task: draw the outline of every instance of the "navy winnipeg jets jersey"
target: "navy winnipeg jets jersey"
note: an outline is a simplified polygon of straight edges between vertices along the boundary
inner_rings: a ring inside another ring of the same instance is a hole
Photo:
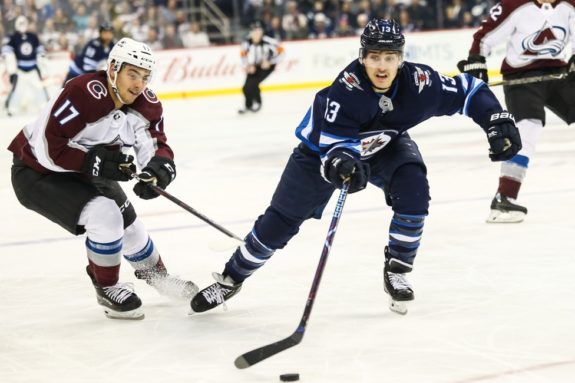
[[[45,53],[44,47],[40,43],[37,35],[33,33],[21,33],[17,32],[5,39],[2,49],[2,54],[13,53],[15,54],[18,69],[27,72],[37,69],[37,56]]]
[[[90,72],[94,72],[100,69],[99,65],[107,60],[110,51],[116,42],[113,41],[108,44],[103,44],[99,38],[96,38],[89,41],[83,49],[81,54],[77,55],[73,62],[70,65],[70,69],[79,74]]]
[[[313,104],[296,130],[296,136],[312,150],[320,153],[324,157],[330,151],[336,148],[343,148],[353,153],[359,158],[366,159],[383,149],[391,141],[409,129],[434,116],[450,115],[458,113],[471,117],[475,122],[485,128],[492,113],[501,112],[503,108],[484,82],[466,74],[449,77],[441,74],[426,65],[416,63],[404,62],[390,90],[385,94],[376,93],[373,89],[362,65],[356,59],[343,70],[329,87],[323,89],[316,94]]]

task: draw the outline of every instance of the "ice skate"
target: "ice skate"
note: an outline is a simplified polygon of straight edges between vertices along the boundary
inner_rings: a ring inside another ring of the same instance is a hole
[[[261,108],[261,103],[256,102],[255,101],[249,109],[250,111],[255,113],[259,111]]]
[[[238,293],[242,287],[242,283],[236,283],[229,277],[225,277],[218,273],[212,273],[213,276],[216,282],[200,291],[191,301],[191,305],[192,313],[198,313],[207,311],[212,309],[223,303]]]
[[[147,284],[153,287],[162,295],[175,300],[190,300],[198,293],[199,289],[197,285],[191,281],[187,281],[171,275],[165,271],[155,268],[142,270],[135,270],[135,274],[138,279],[145,280]]]
[[[117,283],[112,286],[107,286],[103,287],[98,284],[94,276],[91,272],[88,265],[86,270],[91,279],[93,285],[96,291],[98,304],[104,308],[105,315],[110,318],[115,319],[139,320],[144,318],[144,314],[141,308],[142,302],[135,293],[131,283]]]
[[[384,291],[390,296],[389,306],[390,310],[399,314],[403,315],[407,314],[408,311],[406,302],[414,300],[414,294],[413,289],[406,277],[406,273],[398,272],[392,264],[390,267],[390,261],[388,258],[385,263],[383,274],[384,274]]]
[[[518,223],[523,221],[525,216],[527,213],[527,208],[516,204],[514,199],[504,196],[497,192],[491,203],[491,210],[486,222],[489,223]]]
[[[246,114],[244,113],[248,112],[248,108],[246,108],[245,106],[238,109],[238,114]]]

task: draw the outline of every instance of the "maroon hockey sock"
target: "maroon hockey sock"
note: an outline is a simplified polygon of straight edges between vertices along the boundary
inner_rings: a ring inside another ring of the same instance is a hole
[[[105,267],[99,266],[95,264],[91,261],[89,261],[89,266],[91,272],[98,284],[102,287],[112,286],[116,284],[119,279],[119,275],[120,265],[113,266],[109,267]]]
[[[503,177],[499,177],[499,183],[498,192],[502,195],[510,198],[517,199],[518,193],[521,186],[521,182],[509,178]]]

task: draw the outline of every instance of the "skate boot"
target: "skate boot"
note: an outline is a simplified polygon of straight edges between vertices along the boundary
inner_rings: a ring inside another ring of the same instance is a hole
[[[117,283],[112,286],[99,286],[88,265],[86,270],[96,291],[98,304],[104,308],[104,312],[107,317],[114,319],[118,319],[139,320],[144,318],[144,314],[141,308],[142,302],[135,293],[131,283]]]
[[[135,276],[139,279],[145,280],[147,284],[153,287],[162,295],[175,300],[190,300],[198,293],[199,289],[197,285],[193,282],[184,280],[168,274],[165,268],[154,266],[152,269],[135,270]]]
[[[406,302],[414,300],[414,294],[413,289],[406,277],[406,268],[398,262],[395,262],[392,258],[387,258],[388,250],[386,247],[386,259],[383,272],[384,276],[384,291],[389,295],[390,299],[389,306],[390,310],[399,314],[404,315],[408,313]]]
[[[491,203],[491,210],[486,222],[489,223],[518,223],[523,221],[525,216],[528,209],[515,203],[515,200],[509,197],[503,196],[499,193],[497,193]]]
[[[242,287],[242,283],[236,283],[228,276],[225,277],[218,273],[212,273],[213,276],[216,282],[200,291],[191,301],[191,308],[193,313],[198,313],[210,310],[222,304],[226,301],[238,293]]]

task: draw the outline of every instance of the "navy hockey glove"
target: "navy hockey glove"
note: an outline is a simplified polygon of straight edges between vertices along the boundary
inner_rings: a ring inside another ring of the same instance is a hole
[[[521,150],[522,146],[520,135],[518,130],[515,125],[515,122],[511,113],[505,111],[492,114],[486,128],[485,129],[490,147],[489,156],[492,161],[502,161],[509,160]]]
[[[485,57],[480,55],[469,55],[468,60],[462,60],[458,62],[457,66],[460,71],[461,72],[469,74],[472,76],[482,80],[487,83],[489,82],[488,75],[487,66]]]
[[[152,184],[164,189],[175,179],[176,175],[175,165],[172,160],[164,157],[154,156],[138,176],[140,180],[134,187],[133,190],[136,195],[143,199],[150,199],[158,197],[158,194],[151,188],[147,186]]]
[[[93,176],[106,178],[111,180],[120,181],[127,181],[131,179],[130,175],[125,173],[127,168],[132,172],[136,172],[136,165],[133,163],[134,157],[130,155],[127,155],[118,150],[108,149],[104,145],[99,145],[94,147],[86,153],[85,161],[81,170],[82,172]]]
[[[366,186],[369,179],[370,171],[369,164],[363,163],[346,150],[334,150],[329,155],[323,165],[323,175],[326,180],[331,183],[337,188],[342,188],[345,179],[350,178],[350,185],[348,191],[352,193],[363,190]]]

